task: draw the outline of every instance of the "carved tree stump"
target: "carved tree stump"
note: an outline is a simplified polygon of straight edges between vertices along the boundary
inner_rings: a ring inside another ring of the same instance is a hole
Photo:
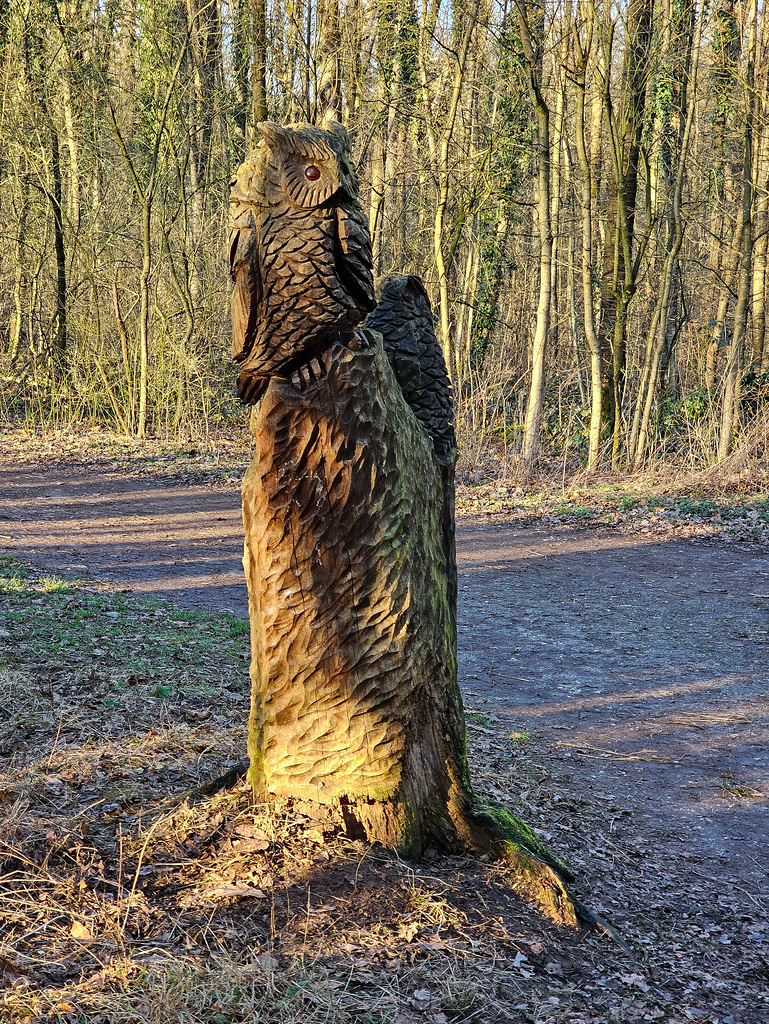
[[[249,725],[250,780],[259,801],[284,802],[343,827],[347,834],[417,854],[430,845],[502,855],[515,867],[516,883],[558,920],[575,922],[575,908],[553,868],[562,869],[524,825],[503,809],[474,808],[465,754],[465,730],[456,672],[456,580],[453,469],[455,453],[451,392],[424,285],[412,275],[385,280],[369,329],[357,327],[375,306],[369,237],[345,130],[260,124],[263,141],[239,169],[232,192],[233,355],[240,365],[238,392],[254,406],[255,454],[243,484],[246,574],[250,604],[252,701]]]
[[[457,828],[464,829],[469,782],[464,755],[464,724],[456,678],[456,570],[453,535],[453,461],[439,465],[430,439],[405,401],[377,334],[362,331],[355,337],[369,343],[358,352],[337,342],[321,358],[323,378],[299,392],[290,381],[273,378],[255,414],[255,457],[244,479],[245,567],[249,590],[252,631],[252,709],[249,727],[252,786],[259,797],[292,798],[339,815],[349,833],[417,853],[429,844],[457,845]]]

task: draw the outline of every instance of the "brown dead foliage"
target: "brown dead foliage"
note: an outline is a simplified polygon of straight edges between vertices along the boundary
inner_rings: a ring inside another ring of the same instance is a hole
[[[504,866],[436,854],[412,864],[383,849],[352,842],[297,814],[253,805],[243,784],[193,805],[173,800],[233,765],[243,754],[247,697],[243,688],[223,710],[197,691],[161,707],[124,700],[119,708],[96,708],[87,680],[61,677],[55,682],[18,670],[3,676],[4,711],[36,701],[54,710],[4,759],[0,779],[0,1021],[124,1024],[243,1021],[442,1022],[708,1022],[752,1024],[769,1004],[769,964],[757,940],[762,896],[754,903],[724,883],[698,881],[694,865],[675,863],[654,836],[636,837],[624,811],[570,792],[563,762],[497,717],[470,716],[471,765],[481,794],[510,803],[577,871],[580,894],[621,929],[624,948],[604,935],[556,930],[517,897]]]

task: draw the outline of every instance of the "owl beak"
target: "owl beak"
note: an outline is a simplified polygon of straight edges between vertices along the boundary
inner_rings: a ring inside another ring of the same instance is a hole
[[[290,133],[285,129],[274,122],[268,121],[257,123],[258,129],[263,138],[273,151],[279,151],[290,143]]]

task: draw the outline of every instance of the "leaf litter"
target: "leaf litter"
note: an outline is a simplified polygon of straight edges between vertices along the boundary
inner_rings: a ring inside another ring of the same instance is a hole
[[[47,584],[33,571],[5,561],[3,627],[20,639],[18,611],[31,638],[5,648],[0,736],[0,1021],[164,1024],[178,1021],[351,1022],[572,1022],[578,1024],[699,1021],[750,1024],[769,1011],[767,898],[697,874],[696,865],[671,853],[671,837],[633,834],[632,814],[607,799],[573,793],[557,751],[502,716],[468,709],[470,762],[479,795],[507,802],[576,870],[578,895],[620,929],[624,949],[602,934],[559,931],[518,898],[504,866],[429,852],[417,863],[343,837],[287,808],[254,806],[244,781],[194,803],[183,796],[243,763],[248,695],[246,636],[227,616],[188,616],[161,604]],[[163,629],[174,621],[188,622],[181,649]],[[66,632],[79,604],[96,613],[81,618],[77,637]],[[73,663],[75,647],[105,652]],[[168,642],[164,658],[146,644],[150,631],[155,645]],[[104,613],[118,609],[108,635],[103,632]]]
[[[577,460],[571,460],[567,477],[560,460],[544,461],[536,477],[526,483],[517,462],[512,468],[492,450],[487,448],[479,459],[474,450],[460,451],[457,469],[457,508],[458,514],[494,516],[519,525],[558,526],[604,526],[624,532],[638,532],[661,537],[713,538],[728,542],[751,540],[769,544],[769,470],[763,462],[734,456],[722,466],[696,472],[666,467],[659,471],[620,475],[604,474],[590,479]],[[102,427],[70,424],[63,428],[24,428],[7,423],[0,426],[4,461],[26,466],[65,467],[70,471],[113,473],[124,479],[149,477],[179,484],[206,484],[218,488],[237,487],[250,460],[253,445],[248,429],[248,413],[244,413],[240,422],[206,429],[200,436],[127,437]]]

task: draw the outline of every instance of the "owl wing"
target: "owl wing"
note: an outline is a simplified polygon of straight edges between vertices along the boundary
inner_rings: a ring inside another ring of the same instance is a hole
[[[453,461],[456,449],[452,390],[442,351],[433,327],[433,318],[428,296],[420,279],[413,275],[387,278],[380,287],[380,302],[364,323],[383,336],[385,350],[405,399],[432,439],[436,455],[442,461]]]
[[[230,270],[234,283],[231,302],[233,330],[232,358],[240,362],[249,355],[255,339],[256,319],[261,287],[260,276],[255,262],[256,230],[254,211],[250,206],[242,205],[233,209],[229,243],[229,258]]]
[[[252,352],[256,337],[262,285],[257,256],[257,231],[253,206],[241,203],[233,206],[229,244],[229,265],[234,284],[231,300],[232,328],[232,359],[242,365]],[[239,397],[247,404],[255,403],[267,387],[268,380],[241,372],[236,385]]]
[[[335,263],[336,271],[341,283],[364,315],[375,308],[376,304],[373,282],[373,262],[370,233],[363,212],[358,206],[342,201],[336,207],[337,230],[335,252]]]

